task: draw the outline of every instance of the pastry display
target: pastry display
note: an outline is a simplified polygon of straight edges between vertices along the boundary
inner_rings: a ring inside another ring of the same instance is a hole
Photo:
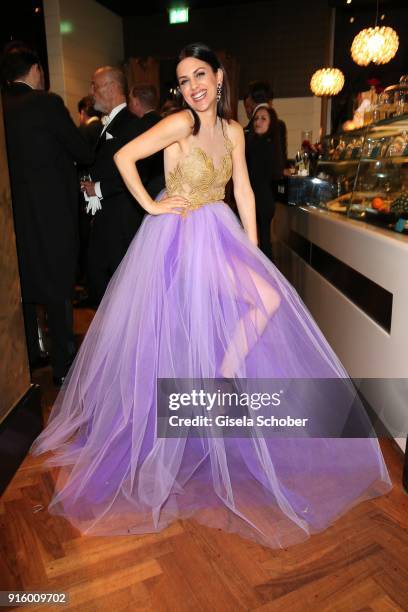
[[[313,185],[309,190],[313,196],[306,199],[307,203],[316,205],[334,213],[342,213],[353,219],[365,221],[400,232],[408,232],[408,118],[406,114],[381,121],[353,133],[343,131],[325,137],[323,146],[324,154],[317,163],[315,178],[310,179]]]
[[[328,204],[328,209],[333,212],[341,212],[345,213],[347,210],[347,205],[334,200],[329,203]]]
[[[407,145],[407,138],[402,135],[399,135],[394,138],[388,149],[387,154],[388,157],[397,156],[402,156],[404,153],[405,148]]]
[[[326,206],[328,210],[335,212],[346,212],[349,204],[352,193],[350,192],[345,194],[327,202],[326,201]]]
[[[380,197],[374,197],[371,203],[371,208],[378,211],[378,212],[385,213],[389,213],[392,201],[392,200],[388,199],[384,199]]]

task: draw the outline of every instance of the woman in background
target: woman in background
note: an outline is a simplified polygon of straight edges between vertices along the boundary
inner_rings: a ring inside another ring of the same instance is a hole
[[[256,207],[256,214],[259,236],[259,246],[263,253],[272,260],[272,253],[270,235],[270,228],[275,209],[275,200],[278,180],[282,177],[285,163],[283,159],[278,117],[274,110],[266,104],[258,108],[253,118],[247,139],[246,156],[251,185],[255,195]]]

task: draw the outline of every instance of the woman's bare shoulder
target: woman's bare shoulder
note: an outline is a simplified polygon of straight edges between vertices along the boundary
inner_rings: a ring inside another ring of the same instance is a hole
[[[194,122],[191,112],[187,109],[184,109],[167,116],[159,123],[163,126],[161,127],[173,131],[177,135],[177,139],[182,139],[186,138],[191,135]]]
[[[242,143],[244,139],[244,133],[241,124],[236,121],[232,119],[226,123],[227,134],[232,143],[234,147],[238,144]]]

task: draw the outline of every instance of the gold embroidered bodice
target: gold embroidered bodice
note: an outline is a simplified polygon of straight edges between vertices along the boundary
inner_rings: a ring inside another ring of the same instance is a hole
[[[211,156],[207,154],[205,150],[197,146],[183,159],[177,163],[173,170],[168,173],[166,177],[166,190],[168,196],[180,195],[187,199],[190,204],[187,210],[194,210],[208,203],[224,200],[225,194],[225,187],[232,175],[232,156],[231,158],[232,144],[228,137],[224,137],[225,145],[225,153],[222,157],[218,165],[215,165]]]

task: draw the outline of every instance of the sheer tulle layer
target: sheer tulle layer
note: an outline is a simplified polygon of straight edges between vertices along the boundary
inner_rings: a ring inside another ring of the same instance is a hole
[[[298,296],[272,263],[249,242],[234,214],[225,203],[210,203],[182,218],[174,215],[147,216],[108,288],[50,416],[49,424],[33,445],[32,453],[55,452],[46,464],[62,466],[49,512],[64,516],[84,533],[99,535],[153,532],[163,529],[174,520],[193,516],[202,523],[238,533],[272,547],[285,547],[323,529],[358,502],[386,493],[392,486],[376,439],[263,439],[255,434],[248,439],[206,438],[160,439],[156,437],[156,378],[182,378],[231,376],[257,378],[334,378],[348,376]]]

